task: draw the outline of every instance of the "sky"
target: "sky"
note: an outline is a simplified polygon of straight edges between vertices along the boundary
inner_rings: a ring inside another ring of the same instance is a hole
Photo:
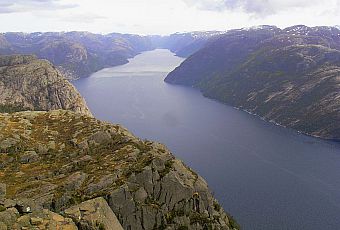
[[[331,0],[325,1],[317,0],[212,0],[0,0],[0,32],[18,31],[23,32],[72,31],[87,31],[104,34],[114,32],[140,34],[168,34],[177,32],[211,30],[225,30],[262,25],[275,25],[281,28],[299,24],[310,26],[316,26],[321,25],[332,26],[340,24],[340,0]]]

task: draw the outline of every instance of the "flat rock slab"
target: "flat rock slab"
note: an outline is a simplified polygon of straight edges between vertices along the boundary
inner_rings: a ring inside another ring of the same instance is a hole
[[[71,218],[80,226],[85,229],[94,229],[100,227],[106,230],[123,230],[123,228],[119,222],[116,216],[111,209],[104,198],[98,197],[99,198],[92,199],[71,207],[71,208],[65,210],[65,215]]]

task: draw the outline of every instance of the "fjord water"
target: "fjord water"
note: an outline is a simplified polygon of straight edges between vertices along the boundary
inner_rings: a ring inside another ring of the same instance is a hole
[[[204,97],[197,90],[186,87],[170,85],[163,82],[166,74],[184,61],[167,50],[155,50],[140,54],[125,65],[102,70],[85,79],[79,80],[73,83],[85,98],[94,115],[100,119],[122,124],[139,137],[158,141],[167,145],[175,155],[205,178],[216,197],[226,210],[234,216],[245,230],[299,230],[303,229],[314,230],[333,230],[340,229],[340,144],[305,136],[294,131],[273,125],[246,113]]]

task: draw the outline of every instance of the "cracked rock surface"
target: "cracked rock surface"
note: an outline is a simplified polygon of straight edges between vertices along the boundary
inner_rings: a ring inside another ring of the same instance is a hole
[[[67,218],[71,216],[70,210],[85,204],[85,209],[94,215],[99,214],[91,206],[96,207],[96,202],[105,208],[105,202],[116,216],[123,229],[131,230],[166,229],[238,229],[237,225],[230,216],[226,214],[212,195],[204,179],[173,156],[163,144],[138,139],[121,126],[99,121],[91,117],[70,111],[57,110],[48,112],[21,112],[9,114],[0,114],[0,158],[1,166],[0,181],[2,185],[1,194],[8,199],[30,199],[38,209],[45,209]],[[91,200],[102,196],[101,201]]]

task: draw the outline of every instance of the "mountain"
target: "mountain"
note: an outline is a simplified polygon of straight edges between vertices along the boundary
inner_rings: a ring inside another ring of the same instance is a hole
[[[143,36],[128,34],[111,33],[106,35],[74,31],[76,32],[16,33],[11,32],[0,34],[0,54],[34,54],[40,58],[46,59],[53,63],[68,79],[75,79],[88,76],[97,71],[104,68],[120,65],[127,63],[129,59],[142,52],[159,48],[169,49],[179,56],[186,57],[200,49],[211,38],[223,33],[218,31],[204,32],[178,33],[167,36]]]
[[[292,128],[307,134],[329,139],[340,139],[340,30],[334,27],[310,27],[300,25],[282,29],[272,26],[264,26],[230,31],[211,42],[187,59],[177,68],[166,77],[165,82],[190,86],[200,89],[204,95],[260,116],[267,120]]]
[[[0,59],[0,112],[13,112],[23,110],[45,110],[66,109],[85,114],[90,116],[91,114],[84,100],[79,93],[49,61],[38,59],[34,56],[30,55],[2,55]]]
[[[127,63],[128,59],[143,51],[149,50],[153,48],[148,38],[136,35],[120,34],[115,33],[106,35],[95,34],[87,32],[49,32],[45,33],[5,33],[0,36],[0,54],[34,54],[41,58],[49,60],[65,75],[70,79],[74,79],[88,76],[92,73],[97,71],[103,68]]]
[[[177,33],[166,36],[150,36],[151,40],[155,47],[167,49],[174,53],[178,56],[183,57],[188,57],[197,51],[201,48],[212,38],[216,38],[226,32],[216,31],[195,31],[197,32]]]
[[[8,54],[14,51],[11,50],[11,46],[10,44],[4,36],[0,34],[0,54]]]
[[[226,214],[212,195],[205,181],[197,174],[173,156],[165,146],[137,138],[120,126],[102,122],[83,114],[62,110],[46,112],[20,112],[9,114],[0,114],[0,224],[10,229],[25,227],[30,229],[37,225],[53,226],[57,224],[66,225],[71,229],[75,229],[75,222],[80,229],[120,229],[120,224],[126,229],[142,230],[161,229],[238,229],[236,223]],[[112,228],[114,222],[118,227]]]

